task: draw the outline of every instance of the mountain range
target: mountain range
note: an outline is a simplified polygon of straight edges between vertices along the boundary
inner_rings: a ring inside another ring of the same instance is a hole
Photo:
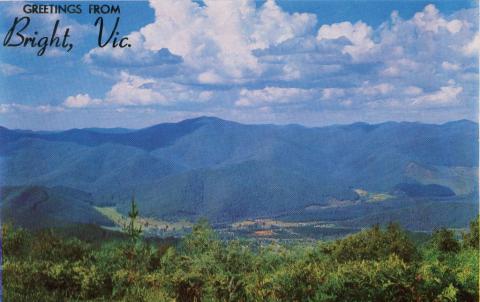
[[[297,125],[247,125],[211,117],[201,117],[174,123],[165,123],[138,130],[118,128],[110,129],[91,128],[52,132],[40,132],[0,128],[0,185],[5,188],[39,186],[48,190],[61,187],[63,192],[84,192],[89,200],[84,204],[116,206],[119,211],[126,213],[131,196],[135,195],[142,215],[168,220],[208,218],[213,222],[226,222],[258,217],[313,216],[323,217],[334,210],[335,215],[329,217],[353,225],[369,222],[364,217],[375,215],[371,220],[378,220],[378,210],[390,202],[394,205],[387,210],[413,214],[415,208],[434,202],[442,203],[442,210],[450,205],[473,213],[462,219],[462,225],[478,212],[478,124],[467,120],[454,121],[439,125],[405,122],[389,122],[378,124],[359,123],[321,127],[305,127]]]

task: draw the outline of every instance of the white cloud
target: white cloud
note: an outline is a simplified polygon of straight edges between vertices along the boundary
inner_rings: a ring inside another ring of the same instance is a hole
[[[63,107],[59,106],[55,106],[48,104],[46,105],[41,105],[31,108],[34,110],[38,111],[42,113],[60,112],[66,111],[65,110]]]
[[[211,84],[220,83],[222,82],[222,78],[217,74],[216,75],[215,71],[210,70],[199,74],[198,79],[198,80],[200,83]]]
[[[264,67],[252,51],[259,49],[265,49],[279,44],[289,39],[305,35],[313,30],[316,23],[316,18],[314,14],[298,13],[290,14],[284,11],[272,0],[267,1],[262,7],[256,9],[255,1],[251,0],[231,1],[223,1],[205,0],[205,7],[188,0],[150,0],[150,6],[155,10],[155,21],[136,32],[130,33],[129,38],[134,46],[130,49],[95,49],[90,51],[85,58],[87,62],[93,63],[92,58],[109,56],[124,63],[128,61],[129,56],[131,62],[139,62],[153,56],[163,48],[167,48],[172,54],[181,56],[184,67],[189,70],[184,76],[201,83],[209,83],[232,82],[239,83],[253,79],[259,78],[264,71]]]
[[[263,118],[283,122],[297,122],[308,115],[314,121],[320,115],[333,122],[348,121],[366,116],[389,119],[395,111],[411,120],[429,118],[434,121],[436,115],[461,117],[460,112],[469,112],[473,117],[478,96],[478,59],[480,40],[477,9],[461,10],[452,14],[444,14],[430,4],[408,19],[402,19],[399,13],[393,11],[391,18],[378,27],[372,27],[368,20],[327,24],[318,23],[314,14],[288,12],[271,0],[260,5],[253,0],[223,1],[153,0],[149,3],[155,14],[154,22],[127,35],[132,48],[94,48],[83,57],[94,74],[115,81],[103,96],[93,97],[84,92],[65,99],[62,105],[42,105],[0,104],[0,113],[8,114],[17,111],[39,113],[65,111],[72,114],[99,114],[103,112],[132,114],[154,113],[168,119],[176,112],[182,112],[177,119],[200,114],[218,115],[228,118],[259,121]],[[0,73],[16,74],[26,71],[4,66]],[[46,16],[40,24],[51,24],[52,16]],[[80,110],[92,107],[96,110]]]
[[[16,103],[4,103],[0,104],[0,114],[5,114],[15,112],[31,112],[44,113],[61,112],[65,111],[65,108],[61,106],[55,106],[47,104],[45,105],[28,105]]]
[[[292,88],[270,87],[264,87],[266,88],[253,90],[243,89],[240,91],[238,100],[235,103],[236,106],[241,107],[246,107],[259,105],[268,103],[273,104],[286,104],[296,102],[301,102],[312,98],[315,94],[313,90],[309,89]]]
[[[414,15],[413,20],[414,24],[421,30],[436,33],[442,28],[447,30],[451,33],[455,33],[459,32],[462,28],[462,22],[456,19],[449,21],[440,16],[438,9],[432,4],[426,6],[422,12],[419,12]]]
[[[402,59],[395,60],[391,60],[385,61],[384,65],[385,65],[384,69],[380,72],[380,75],[385,76],[389,76],[393,77],[404,76],[408,74],[412,75],[412,72],[414,72],[419,69],[420,65],[420,64],[410,59],[404,58],[400,58]]]
[[[92,98],[87,94],[78,94],[75,96],[70,96],[65,100],[63,104],[65,107],[72,108],[79,108],[95,106],[101,104],[102,101],[99,99]]]
[[[466,55],[478,57],[478,56],[480,52],[480,33],[478,33],[474,36],[473,40],[463,47],[463,51]]]
[[[0,104],[0,114],[9,113],[11,110],[9,104]]]
[[[163,104],[167,104],[167,99],[161,94],[155,91],[151,87],[151,85],[156,83],[155,79],[144,78],[126,73],[127,72],[122,72],[120,81],[115,84],[107,94],[106,98],[106,102],[121,105],[140,105]]]
[[[419,87],[415,86],[409,86],[404,89],[404,92],[406,95],[413,96],[419,95],[423,93],[423,89]]]
[[[385,95],[393,91],[394,87],[392,84],[386,83],[382,83],[373,85],[368,82],[366,82],[362,84],[362,86],[355,89],[355,92],[366,96],[370,96]]]
[[[372,28],[363,22],[359,21],[354,24],[347,22],[336,23],[331,25],[322,25],[318,31],[317,40],[332,40],[341,38],[345,38],[349,40],[351,44],[344,46],[342,52],[351,55],[353,59],[358,60],[364,55],[368,53],[373,49],[375,45],[371,38],[372,34]]]
[[[322,99],[325,100],[333,100],[344,96],[345,94],[345,89],[337,88],[326,88],[322,90]]]
[[[250,47],[253,49],[265,49],[273,45],[277,45],[294,37],[300,37],[310,33],[315,26],[317,21],[315,15],[302,13],[296,13],[290,14],[285,12],[272,0],[268,0],[262,7],[258,13],[252,38],[255,43]],[[282,23],[282,27],[278,25]]]
[[[208,101],[215,97],[215,92],[197,88],[193,88],[187,85],[167,80],[161,80],[153,78],[146,78],[136,75],[130,74],[126,72],[121,72],[120,79],[117,83],[113,85],[109,92],[105,95],[105,101],[108,105],[131,106],[171,106],[182,103],[203,103]]]
[[[25,69],[11,64],[5,63],[0,62],[0,72],[5,76],[11,76],[21,74],[27,71]]]
[[[412,105],[417,106],[431,106],[438,107],[458,104],[460,102],[459,95],[463,90],[463,88],[450,81],[447,86],[443,86],[438,90],[431,93],[428,93],[418,97],[412,102]]]
[[[346,107],[348,107],[352,106],[353,102],[351,99],[345,99],[347,100],[343,100],[339,103],[342,105]]]
[[[453,63],[447,62],[449,61],[443,61],[441,67],[447,71],[457,71],[461,69],[460,65]]]
[[[199,102],[209,112],[221,108],[223,113],[230,111],[240,112],[265,110],[274,115],[285,108],[318,110],[367,109],[373,115],[389,107],[407,111],[422,108],[448,108],[468,105],[466,100],[478,97],[478,60],[471,54],[478,54],[479,35],[476,10],[463,10],[451,15],[443,15],[434,5],[428,5],[409,19],[402,19],[397,12],[393,12],[390,19],[375,29],[363,21],[317,25],[315,15],[286,12],[272,0],[257,8],[253,0],[229,1],[206,0],[203,5],[187,0],[153,0],[149,3],[155,12],[155,21],[130,34],[134,47],[123,50],[93,49],[85,58],[94,66],[96,58],[111,59],[112,66],[125,71],[104,98],[104,103],[113,106],[169,106],[183,109],[182,103]],[[174,61],[168,72],[159,74],[158,64],[166,64]]]
[[[203,91],[199,93],[198,97],[199,101],[207,101],[211,100],[214,96],[215,94],[211,91]]]

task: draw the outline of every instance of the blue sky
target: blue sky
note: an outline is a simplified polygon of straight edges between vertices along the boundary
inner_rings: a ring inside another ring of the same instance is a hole
[[[312,126],[362,121],[374,123],[392,120],[437,123],[466,118],[477,121],[478,81],[478,55],[480,40],[478,32],[478,8],[475,1],[242,1],[225,1],[154,0],[131,2],[117,2],[121,8],[120,34],[128,37],[133,46],[128,49],[96,48],[97,29],[93,25],[96,15],[32,15],[30,34],[34,29],[45,35],[51,34],[53,23],[59,18],[62,28],[70,28],[74,48],[69,54],[60,49],[47,49],[44,56],[38,57],[32,48],[0,48],[0,124],[11,128],[56,129],[91,127],[123,127],[136,128],[203,115],[209,115],[247,123],[296,123]],[[0,2],[0,32],[3,39],[15,16],[22,16],[22,2]],[[108,26],[112,25],[114,16],[105,16]],[[88,2],[81,2],[85,12]]]

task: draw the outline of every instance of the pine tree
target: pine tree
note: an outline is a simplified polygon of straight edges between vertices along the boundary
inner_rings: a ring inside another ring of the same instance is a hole
[[[134,196],[132,196],[131,203],[131,208],[128,214],[129,220],[129,224],[124,226],[124,230],[129,236],[132,241],[134,241],[139,238],[142,232],[142,228],[140,224],[137,228],[136,225],[135,226],[139,213],[136,202]]]

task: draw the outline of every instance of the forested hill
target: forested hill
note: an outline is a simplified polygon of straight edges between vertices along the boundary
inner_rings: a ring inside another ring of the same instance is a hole
[[[1,185],[40,185],[50,187],[61,186],[83,191],[92,194],[97,204],[115,205],[125,213],[131,195],[135,191],[141,212],[146,215],[171,219],[207,217],[214,221],[229,221],[251,217],[270,216],[299,211],[309,206],[334,206],[341,201],[354,202],[362,199],[360,192],[387,194],[412,198],[411,192],[421,192],[423,199],[433,192],[433,196],[445,192],[453,196],[473,196],[477,192],[478,140],[478,124],[464,120],[437,125],[402,122],[388,122],[374,125],[363,123],[310,128],[297,125],[247,125],[211,117],[202,117],[174,123],[161,124],[139,130],[119,129],[75,129],[58,132],[40,132],[0,128],[0,157]]]

